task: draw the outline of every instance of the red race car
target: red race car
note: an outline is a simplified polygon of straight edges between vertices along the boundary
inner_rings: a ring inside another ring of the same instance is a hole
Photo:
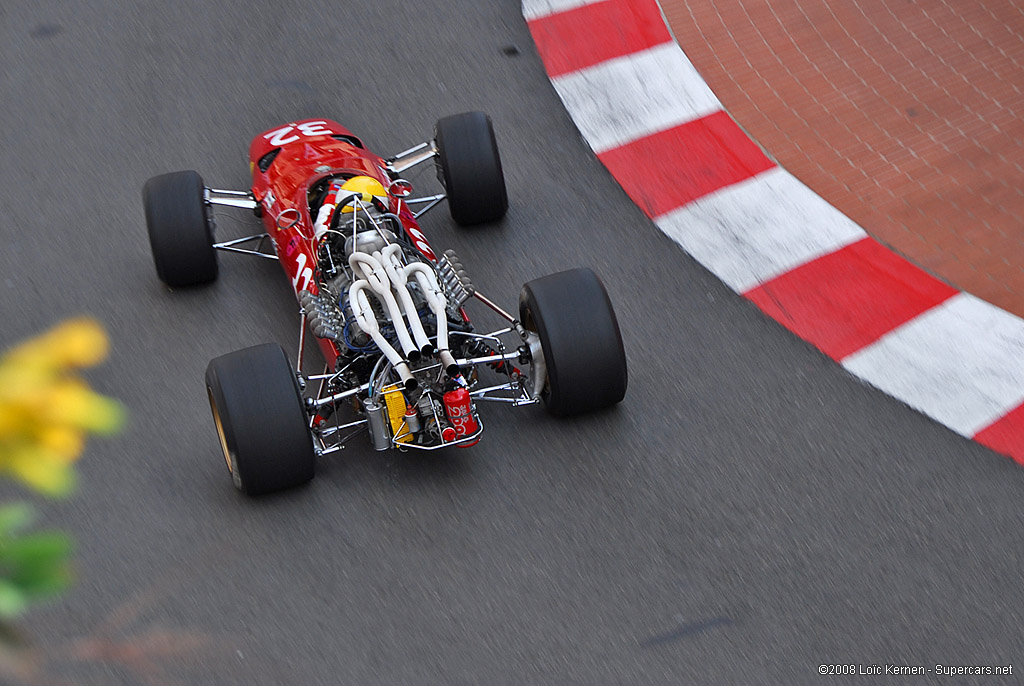
[[[300,306],[299,352],[294,367],[279,344],[258,345],[213,359],[206,370],[206,386],[220,444],[236,488],[254,496],[303,484],[313,477],[316,457],[338,452],[364,431],[373,449],[428,450],[476,444],[485,427],[477,405],[490,400],[518,406],[542,401],[554,415],[572,415],[605,408],[623,400],[627,384],[626,358],[614,310],[599,278],[590,269],[574,269],[531,281],[522,288],[516,317],[476,290],[453,250],[437,255],[418,224],[423,213],[446,199],[454,221],[463,227],[499,221],[509,204],[491,119],[479,111],[440,118],[432,139],[387,159],[370,152],[347,128],[327,119],[295,121],[257,135],[250,145],[251,190],[233,191],[208,188],[194,170],[152,177],[142,189],[147,226],[158,277],[172,289],[209,283],[218,276],[217,250],[279,260]],[[241,208],[262,217],[266,233],[216,243],[212,206]],[[415,197],[403,171],[432,160],[445,193]],[[473,299],[498,314],[508,325],[484,333],[475,329],[464,307]],[[313,335],[327,363],[320,373],[306,373],[302,359],[306,335]]]

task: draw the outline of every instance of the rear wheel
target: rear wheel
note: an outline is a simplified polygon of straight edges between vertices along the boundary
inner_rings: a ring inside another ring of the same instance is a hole
[[[294,372],[282,348],[276,344],[265,344],[227,354],[211,361],[206,372],[206,385],[220,445],[236,488],[250,495],[260,495],[290,488],[309,482],[314,477],[315,455],[302,398]]]
[[[154,177],[148,180],[143,189],[143,203],[152,252],[158,276],[167,286],[176,287],[198,285],[214,281],[218,273],[218,265],[213,240],[212,223],[204,196],[205,188],[201,177],[194,171],[181,171]]]
[[[499,154],[491,120],[484,112],[468,112],[442,118],[437,122],[434,139],[438,151],[437,164],[439,177],[445,188],[451,215],[458,224],[466,226],[496,221],[504,216],[508,207],[507,193]]]
[[[520,320],[527,329],[539,335],[548,377],[541,394],[550,413],[559,416],[570,416],[609,407],[623,400],[627,385],[627,364],[620,330],[608,295],[600,280],[591,269],[581,268],[554,274],[526,283],[520,297]]]

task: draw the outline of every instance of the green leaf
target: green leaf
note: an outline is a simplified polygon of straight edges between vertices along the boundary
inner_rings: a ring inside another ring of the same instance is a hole
[[[69,580],[67,561],[71,548],[71,543],[66,535],[56,532],[44,532],[19,539],[6,546],[5,565],[9,571],[7,578],[24,591],[36,594],[52,593],[65,587]]]
[[[39,599],[57,594],[67,589],[71,582],[71,575],[65,567],[46,574],[37,576],[19,584],[19,588],[26,599]]]
[[[7,544],[7,559],[14,564],[21,566],[49,565],[66,557],[71,549],[71,542],[67,535],[57,531],[46,531],[20,537]]]
[[[14,585],[4,579],[0,579],[0,617],[7,619],[16,617],[24,612],[28,604],[24,594]]]

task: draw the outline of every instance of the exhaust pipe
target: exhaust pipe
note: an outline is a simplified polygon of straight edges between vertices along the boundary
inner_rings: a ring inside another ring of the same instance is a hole
[[[356,276],[364,283],[373,291],[385,307],[394,327],[404,354],[405,358],[413,362],[419,360],[421,355],[419,348],[414,344],[404,323],[401,310],[393,294],[390,280],[383,264],[375,256],[360,252],[353,252],[349,258],[349,264]]]

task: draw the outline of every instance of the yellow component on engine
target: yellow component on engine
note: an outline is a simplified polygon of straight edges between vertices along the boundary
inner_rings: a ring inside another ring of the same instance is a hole
[[[384,388],[384,397],[392,429],[393,436],[400,437],[396,440],[403,443],[411,441],[413,437],[407,427],[403,425],[407,404],[404,395],[397,384]]]

